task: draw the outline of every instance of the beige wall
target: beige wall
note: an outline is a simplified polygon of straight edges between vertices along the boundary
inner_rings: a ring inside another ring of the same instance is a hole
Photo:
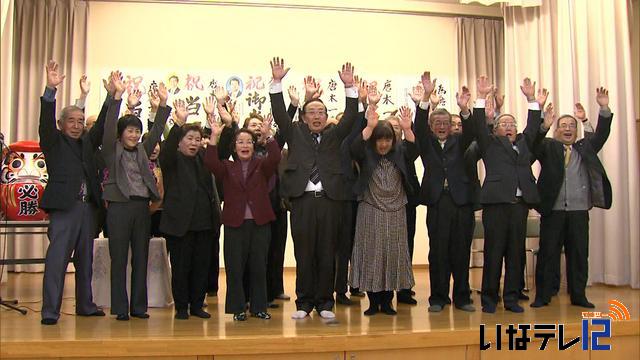
[[[88,74],[97,90],[100,78],[110,69],[144,69],[161,73],[185,67],[192,69],[210,69],[214,71],[258,72],[269,75],[269,56],[280,55],[300,73],[334,73],[345,60],[352,61],[359,74],[392,74],[402,76],[414,76],[417,82],[420,72],[426,69],[449,79],[452,85],[457,85],[457,59],[455,22],[453,17],[442,17],[344,11],[321,11],[279,8],[195,5],[92,2],[90,6]],[[425,207],[419,207],[414,264],[425,264],[428,250],[425,223]],[[296,266],[290,238],[287,247],[286,266]],[[90,99],[89,109],[94,112],[98,110],[99,101],[96,90]],[[424,2],[397,2],[413,4],[415,9],[424,9]]]
[[[636,136],[639,146],[640,144],[640,0],[632,0],[632,7],[633,13],[632,20],[633,22],[632,27],[631,42],[632,40],[631,51],[632,61],[633,83],[634,94],[635,102],[634,102],[636,118]],[[640,145],[637,150],[640,152]]]

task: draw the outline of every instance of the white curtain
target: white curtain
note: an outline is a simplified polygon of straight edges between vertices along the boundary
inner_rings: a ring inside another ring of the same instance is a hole
[[[599,85],[608,88],[610,93],[610,106],[614,114],[611,134],[600,155],[613,187],[613,207],[609,210],[595,209],[591,210],[589,263],[590,267],[589,282],[616,285],[631,285],[634,289],[640,287],[640,180],[632,83],[629,11],[627,1],[621,0],[557,0],[544,0],[542,6],[533,8],[503,7],[505,30],[505,93],[510,95],[505,99],[505,112],[511,112],[522,121],[526,114],[526,102],[520,94],[519,86],[523,78],[528,76],[551,91],[550,100],[560,114],[571,113],[573,104],[579,101],[584,105],[593,124],[597,122],[598,107],[595,101],[595,90]]]

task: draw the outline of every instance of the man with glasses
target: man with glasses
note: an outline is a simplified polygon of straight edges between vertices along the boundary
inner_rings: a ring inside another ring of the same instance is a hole
[[[467,104],[471,93],[466,88],[458,97],[458,103],[463,114],[462,125],[464,129],[461,134],[452,134],[452,116],[445,109],[436,109],[429,115],[427,128],[427,118],[430,96],[435,87],[435,79],[431,80],[429,72],[424,72],[421,79],[425,94],[416,109],[415,129],[421,157],[425,169],[420,192],[420,201],[427,205],[427,226],[429,238],[429,270],[431,289],[428,312],[441,312],[446,304],[450,303],[449,294],[450,275],[454,278],[453,301],[456,308],[471,312],[476,310],[471,303],[469,280],[469,266],[470,248],[472,237],[473,215],[471,191],[464,160],[464,153],[475,137],[475,133]],[[479,97],[484,98],[487,94],[479,91]],[[491,89],[479,89],[487,92]]]
[[[327,319],[335,318],[333,311],[334,265],[336,241],[339,237],[339,226],[347,194],[344,188],[345,181],[340,156],[340,146],[351,130],[358,111],[358,91],[355,85],[351,63],[346,63],[338,73],[344,85],[346,96],[346,105],[344,114],[340,122],[335,126],[327,127],[327,108],[319,98],[308,99],[303,106],[301,112],[302,121],[293,122],[285,107],[282,91],[282,80],[290,68],[285,68],[283,59],[274,58],[271,62],[272,75],[273,79],[270,90],[270,97],[274,119],[283,138],[288,144],[288,161],[281,179],[281,195],[291,202],[291,226],[296,262],[296,312],[292,315],[292,319],[304,319],[315,308],[321,317]]]
[[[480,201],[483,207],[483,222],[485,238],[484,247],[484,263],[482,283],[482,312],[495,313],[497,304],[503,260],[505,260],[505,277],[503,291],[503,301],[506,310],[518,313],[525,311],[518,303],[518,296],[523,278],[522,263],[524,258],[527,215],[530,207],[539,202],[539,195],[531,168],[533,156],[532,152],[535,142],[540,140],[541,109],[546,101],[548,93],[545,89],[539,89],[537,99],[535,93],[535,84],[527,77],[520,88],[529,102],[527,125],[522,135],[517,133],[517,123],[513,115],[503,114],[496,118],[493,134],[490,134],[485,121],[484,97],[480,96],[476,101],[474,112],[474,119],[478,145],[486,170],[486,175],[480,194]],[[482,77],[478,79],[479,93],[492,88],[487,78]]]
[[[557,121],[553,139],[549,138],[545,139],[535,148],[534,152],[542,167],[538,184],[541,200],[540,204],[537,208],[541,215],[540,248],[537,260],[536,273],[536,297],[530,307],[540,307],[548,305],[554,292],[554,280],[559,277],[559,266],[561,251],[564,244],[567,263],[567,275],[570,298],[573,305],[588,308],[595,308],[588,300],[585,291],[588,275],[589,210],[594,206],[609,209],[612,202],[612,189],[604,168],[597,155],[604,145],[609,135],[613,115],[608,105],[609,101],[608,91],[601,87],[596,90],[596,100],[600,108],[598,123],[595,133],[587,135],[588,123],[583,106],[576,103],[575,116],[563,115]],[[585,129],[585,138],[577,141],[578,119],[582,122]],[[549,128],[543,128],[545,133]]]

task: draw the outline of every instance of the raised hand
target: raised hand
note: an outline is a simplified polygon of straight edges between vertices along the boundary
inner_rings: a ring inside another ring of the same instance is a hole
[[[339,76],[344,85],[345,89],[354,86],[355,81],[354,80],[354,73],[355,69],[350,62],[348,62],[342,65],[342,69],[338,71]]]
[[[499,95],[497,86],[494,88],[495,98],[495,107],[496,111],[500,111],[504,103],[505,95]]]
[[[127,104],[128,108],[132,109],[136,107],[140,102],[141,96],[142,96],[142,92],[137,89],[133,89],[129,94],[127,100]]]
[[[525,96],[526,97],[528,102],[534,102],[535,100],[535,92],[536,82],[531,82],[530,78],[526,77],[523,81],[522,85],[520,87],[522,92]]]
[[[488,120],[492,120],[495,118],[496,104],[495,97],[492,92],[486,97],[485,106],[485,116]]]
[[[609,102],[609,98],[608,91],[607,89],[603,87],[598,87],[600,88],[596,88],[596,100],[598,104],[601,108],[602,109],[608,108]]]
[[[281,82],[281,81],[286,75],[289,72],[290,68],[288,67],[285,68],[284,61],[285,60],[278,57],[274,57],[270,63],[272,72],[272,77],[274,82]]]
[[[113,72],[112,71],[111,80],[112,84],[113,82],[114,92],[114,97],[117,99],[121,99],[123,94],[125,90],[125,85],[123,81],[123,76],[121,72],[117,70]]]
[[[217,121],[215,117],[216,116],[208,116],[208,120],[209,126],[211,130],[211,140],[213,145],[215,145],[222,131],[222,124]]]
[[[400,121],[399,123],[402,129],[405,130],[411,129],[412,125],[413,114],[411,109],[409,107],[405,106],[401,106],[399,109]]]
[[[574,106],[574,116],[577,120],[581,121],[585,121],[587,119],[586,112],[582,104],[578,102]]]
[[[358,98],[360,103],[365,104],[367,103],[368,88],[368,84],[367,83],[364,79],[360,79],[358,76],[354,76],[354,78],[355,84],[358,90]]]
[[[290,98],[291,104],[296,107],[299,105],[299,101],[300,99],[295,86],[294,85],[290,85],[288,89],[288,93]]]
[[[417,85],[412,87],[412,90],[410,94],[409,94],[413,102],[414,102],[417,106],[422,99],[423,99],[425,92],[424,88],[422,84],[423,83],[418,83]]]
[[[225,104],[230,100],[230,96],[225,88],[221,86],[217,86],[214,90],[214,95],[218,104]]]
[[[59,73],[59,67],[57,63],[53,60],[49,60],[48,64],[46,65],[47,83],[46,87],[55,88],[61,84],[65,77],[66,76]]]
[[[112,80],[113,74],[113,72],[109,75],[108,80],[104,79],[102,79],[103,85],[109,96],[113,97],[113,96],[115,92],[115,87]]]
[[[233,123],[233,118],[231,114],[227,108],[224,102],[217,102],[217,106],[218,112],[222,121],[227,127],[231,127],[232,123]]]
[[[477,80],[476,86],[477,88],[477,98],[483,99],[493,90],[493,86],[489,80],[488,77],[484,76],[480,76]]]
[[[435,77],[432,81],[431,78],[430,73],[429,71],[425,71],[421,76],[421,81],[424,91],[424,92],[423,96],[430,95],[434,90],[436,86],[436,82],[437,80]]]
[[[180,99],[176,99],[173,103],[174,109],[174,121],[179,127],[183,126],[186,122],[189,114],[188,113],[185,101]]]
[[[168,90],[163,82],[159,82],[157,90],[157,94],[159,98],[159,106],[164,107],[167,105],[168,94]]]
[[[461,91],[456,93],[456,100],[458,105],[463,113],[467,113],[469,111],[469,107],[468,106],[471,96],[469,88],[465,86],[463,86],[461,90]]]
[[[203,108],[207,116],[214,113],[215,107],[215,102],[214,97],[210,95],[210,96],[205,97],[204,105]]]
[[[377,107],[375,104],[370,104],[367,108],[365,116],[367,120],[367,127],[371,129],[371,130],[375,128],[377,125],[379,120],[379,116],[377,112],[376,113]]]
[[[434,109],[436,108],[441,101],[442,99],[443,98],[434,91],[430,95],[430,100],[431,108]]]
[[[149,88],[149,90],[147,94],[148,95],[151,112],[157,112],[160,103],[160,99],[158,95],[158,91],[157,89]]]
[[[261,135],[260,140],[264,143],[271,134],[272,125],[273,121],[273,116],[269,113],[264,119],[263,121],[260,129]]]
[[[91,82],[89,81],[86,75],[83,75],[80,79],[79,84],[81,92],[81,96],[84,97],[86,97],[90,91]]]
[[[315,80],[316,79],[309,75],[304,78],[305,96],[305,102],[314,99],[318,98],[322,95],[323,91],[320,86],[320,82]]]
[[[546,129],[550,129],[556,118],[553,103],[549,103],[544,110],[544,114],[543,127]]]
[[[540,109],[543,109],[548,97],[549,93],[546,88],[543,88],[539,89],[537,94],[536,101],[540,105]]]
[[[377,106],[377,104],[380,100],[381,98],[381,94],[377,89],[377,83],[378,82],[374,81],[369,84],[368,91],[368,102],[370,105]]]

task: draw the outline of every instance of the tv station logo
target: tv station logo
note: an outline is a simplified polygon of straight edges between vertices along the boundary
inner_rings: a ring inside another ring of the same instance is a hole
[[[611,350],[611,345],[604,343],[604,339],[611,338],[612,321],[621,321],[630,320],[631,316],[627,307],[621,301],[613,299],[609,301],[609,312],[582,312],[582,329],[581,336],[565,339],[565,324],[554,324],[550,323],[542,324],[507,324],[503,329],[503,324],[495,324],[496,342],[493,344],[485,339],[485,324],[480,324],[480,350],[487,350],[494,346],[496,350],[503,350],[503,336],[507,337],[506,347],[510,350],[526,350],[532,339],[543,339],[538,350],[545,350],[550,340],[557,339],[558,350],[566,350],[581,342],[582,350]]]

